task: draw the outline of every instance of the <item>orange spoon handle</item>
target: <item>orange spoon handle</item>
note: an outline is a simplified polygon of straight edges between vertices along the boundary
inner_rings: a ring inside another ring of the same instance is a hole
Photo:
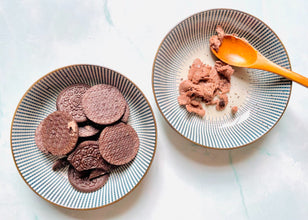
[[[263,56],[259,53],[257,55],[258,57],[256,62],[249,67],[252,68],[259,69],[272,72],[289,79],[298,83],[306,87],[308,87],[308,78],[303,76],[299,74],[282,67],[270,61]]]

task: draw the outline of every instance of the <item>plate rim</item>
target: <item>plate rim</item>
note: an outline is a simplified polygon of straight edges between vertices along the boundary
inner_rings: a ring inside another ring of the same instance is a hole
[[[123,199],[133,191],[136,189],[143,180],[149,171],[155,156],[157,147],[157,125],[155,117],[154,112],[148,100],[145,95],[142,91],[134,82],[124,75],[119,72],[107,67],[98,65],[96,64],[73,64],[65,66],[53,70],[42,76],[33,83],[26,91],[21,98],[14,112],[13,117],[11,122],[10,137],[11,152],[15,166],[17,169],[19,174],[22,178],[24,181],[33,192],[41,198],[46,201],[53,205],[63,208],[71,210],[80,210],[82,211],[93,210],[109,206]],[[15,157],[13,150],[12,137],[13,125],[16,115],[17,111],[19,108],[21,103],[30,90],[41,80],[57,71],[76,66],[86,66],[84,65],[95,66],[109,70],[121,75],[123,77],[135,86],[141,93],[150,108],[153,117],[155,132],[155,143],[154,148],[153,155],[149,164],[145,172],[137,184],[128,192],[123,196],[112,202],[104,205],[90,208],[74,208],[61,205],[51,201],[47,199],[34,190],[26,180],[23,175],[22,175],[18,166],[17,165]]]
[[[222,148],[213,147],[200,144],[186,137],[182,134],[175,128],[174,128],[163,113],[160,107],[155,93],[154,86],[154,69],[158,54],[161,48],[163,43],[173,30],[183,22],[197,15],[208,12],[212,11],[223,10],[228,10],[237,12],[245,14],[252,17],[258,21],[259,21],[269,29],[277,38],[281,44],[285,52],[290,66],[290,70],[292,70],[292,68],[289,56],[285,46],[277,34],[264,22],[262,20],[251,14],[237,9],[227,8],[213,8],[206,10],[200,11],[186,17],[180,21],[167,32],[159,45],[154,58],[152,68],[152,90],[154,97],[156,105],[158,108],[161,114],[170,127],[175,131],[181,136],[185,138],[187,140],[195,144],[204,148],[210,149],[221,150],[225,151],[226,150],[231,150],[241,148],[251,144],[255,142],[263,137],[271,131],[277,124],[280,120],[284,114],[286,110],[289,103],[292,91],[293,85],[293,81],[290,81],[290,91],[286,105],[283,110],[280,116],[270,129],[268,130],[263,134],[259,137],[252,141],[248,143],[234,147]]]

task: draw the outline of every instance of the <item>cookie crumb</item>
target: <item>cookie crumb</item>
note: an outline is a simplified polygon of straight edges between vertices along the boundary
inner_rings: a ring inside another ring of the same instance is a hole
[[[237,106],[233,106],[231,109],[231,113],[234,115],[237,113],[238,109],[238,107]]]

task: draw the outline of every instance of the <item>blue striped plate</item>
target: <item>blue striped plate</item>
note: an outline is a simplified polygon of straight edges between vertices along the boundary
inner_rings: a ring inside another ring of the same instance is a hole
[[[286,50],[276,34],[265,24],[260,20],[253,16],[240,11],[229,9],[214,9],[195,14],[176,25],[165,37],[159,47],[153,65],[152,81],[153,91],[158,108],[170,126],[176,130],[180,135],[201,146],[220,149],[229,149],[244,146],[258,139],[268,132],[279,120],[285,111],[291,92],[292,82],[273,73],[252,69],[236,68],[231,80],[232,85],[229,95],[229,103],[226,109],[220,112],[216,111],[214,106],[206,106],[206,115],[202,118],[187,112],[185,108],[179,106],[177,99],[179,94],[178,87],[181,81],[187,78],[189,67],[195,58],[200,58],[204,63],[213,65],[216,59],[212,54],[209,47],[209,38],[216,33],[215,29],[217,25],[221,25],[227,34],[235,33],[247,40],[268,59],[290,70],[290,63]],[[232,117],[231,106],[238,106],[239,110],[236,115]]]
[[[93,65],[73,65],[58,69],[41,78],[30,87],[21,100],[17,108],[12,122],[11,135],[11,145],[13,157],[18,170],[21,176],[31,189],[44,199],[56,205],[73,209],[92,209],[105,206],[114,203],[125,196],[138,185],[147,172],[150,166],[154,156],[156,147],[156,122],[150,105],[146,98],[139,88],[131,81],[122,75],[110,69]],[[130,113],[129,124],[137,131],[140,141],[140,147],[136,158],[129,164],[119,167],[111,174],[109,179],[105,186],[99,190],[91,193],[82,193],[74,189],[70,184],[67,177],[67,168],[54,172],[51,168],[53,163],[58,157],[41,153],[36,146],[34,138],[35,130],[41,120],[51,113],[56,110],[56,100],[57,96],[62,90],[70,85],[77,83],[85,83],[89,85],[93,85],[103,83],[112,85],[116,87],[121,91],[128,103],[130,108]]]

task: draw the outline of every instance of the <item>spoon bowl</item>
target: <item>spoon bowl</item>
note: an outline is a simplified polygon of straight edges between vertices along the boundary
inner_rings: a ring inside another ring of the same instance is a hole
[[[308,78],[280,66],[272,62],[266,58],[261,54],[251,45],[245,39],[237,37],[233,35],[225,35],[222,40],[219,49],[217,51],[211,47],[211,50],[215,56],[227,64],[239,67],[243,67],[250,68],[259,69],[272,72],[289,79],[298,83],[308,88]]]
[[[215,50],[211,48],[213,53],[223,61],[231,65],[241,67],[248,67],[255,63],[257,59],[257,53],[258,53],[247,41],[231,35],[225,35],[219,48],[218,52]]]

